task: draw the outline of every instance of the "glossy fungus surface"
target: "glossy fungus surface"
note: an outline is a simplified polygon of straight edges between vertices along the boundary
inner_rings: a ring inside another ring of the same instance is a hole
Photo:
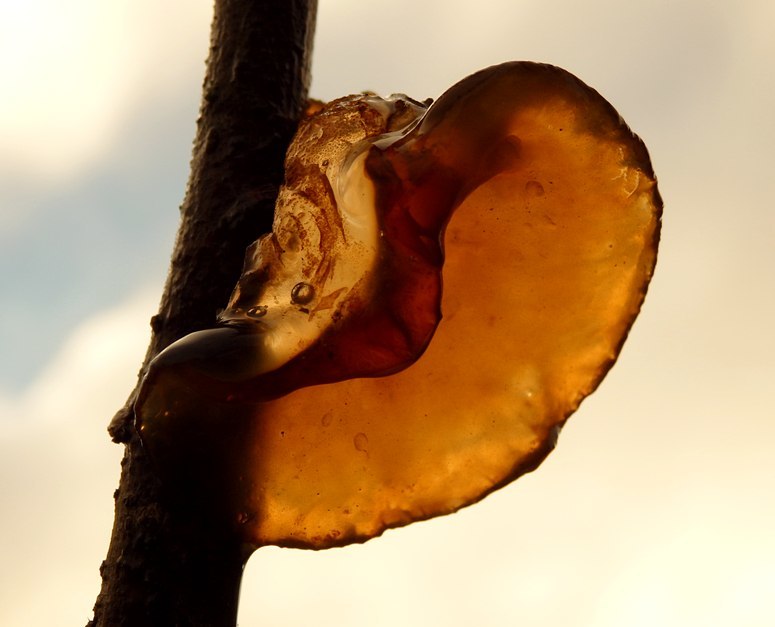
[[[482,70],[455,85],[430,106],[405,97],[352,96],[332,102],[303,121],[286,159],[286,180],[277,202],[274,230],[248,249],[243,273],[216,328],[195,333],[166,348],[152,363],[136,406],[138,430],[163,479],[172,489],[210,501],[246,544],[321,548],[369,539],[387,528],[458,510],[537,466],[553,447],[562,424],[611,367],[642,303],[655,263],[662,205],[646,148],[599,94],[560,68],[532,63],[510,63]]]

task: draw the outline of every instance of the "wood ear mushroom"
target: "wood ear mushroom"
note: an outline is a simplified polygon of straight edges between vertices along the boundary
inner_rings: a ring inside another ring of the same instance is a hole
[[[169,346],[152,361],[136,405],[137,429],[164,482],[210,500],[245,544],[322,548],[367,540],[392,527],[455,511],[535,468],[553,447],[563,423],[610,369],[640,308],[655,265],[662,206],[646,147],[599,94],[560,68],[518,61],[488,68],[461,81],[429,106],[406,97],[351,96],[332,102],[302,122],[286,158],[286,179],[277,201],[273,232],[257,240],[247,251],[243,273],[215,328],[194,333]]]

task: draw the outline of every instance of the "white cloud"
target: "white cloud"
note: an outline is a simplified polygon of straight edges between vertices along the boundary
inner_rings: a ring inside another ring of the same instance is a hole
[[[113,517],[112,491],[117,487],[122,448],[110,442],[106,429],[108,421],[123,404],[133,385],[149,339],[148,319],[156,307],[156,297],[146,293],[138,294],[115,310],[98,313],[78,327],[36,382],[18,400],[1,399],[2,417],[0,421],[0,492],[3,497],[3,514],[0,521],[0,624],[14,626],[85,624],[100,586],[98,567],[106,553]]]
[[[162,3],[122,0],[107,2],[91,0],[63,3],[52,0],[32,0],[25,2],[0,2],[0,70],[5,86],[0,104],[0,170],[9,183],[13,178],[34,176],[38,183],[48,180],[62,182],[90,164],[109,146],[124,115],[149,90],[172,92],[193,67],[202,67],[207,48],[211,2],[204,0],[175,0]],[[12,218],[4,210],[3,221]]]

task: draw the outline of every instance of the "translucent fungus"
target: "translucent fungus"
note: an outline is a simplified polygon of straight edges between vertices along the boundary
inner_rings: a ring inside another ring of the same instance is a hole
[[[351,96],[321,107],[301,124],[286,159],[286,179],[277,202],[273,232],[259,239],[247,250],[244,271],[216,328],[191,334],[167,348],[152,362],[136,406],[137,423],[143,442],[169,486],[210,503],[250,547],[271,544],[315,548],[365,541],[388,528],[458,510],[537,466],[553,447],[562,424],[611,367],[639,310],[655,263],[662,205],[646,149],[601,95],[561,69],[532,63],[507,63],[478,72],[452,87],[432,106],[404,97]]]

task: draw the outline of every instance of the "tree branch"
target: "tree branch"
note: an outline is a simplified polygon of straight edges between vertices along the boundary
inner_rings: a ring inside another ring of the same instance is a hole
[[[181,222],[159,311],[151,322],[153,333],[140,378],[153,357],[170,343],[192,331],[212,326],[218,308],[224,306],[238,277],[247,245],[270,228],[275,198],[282,179],[284,154],[306,104],[317,0],[216,0],[208,61],[187,192],[181,210]],[[205,504],[188,503],[184,507],[168,498],[152,471],[132,424],[136,388],[109,426],[111,438],[126,445],[119,488],[115,494],[115,520],[108,555],[101,568],[103,584],[94,609],[93,627],[200,625],[231,627],[236,621],[239,584],[246,554],[207,512]]]

